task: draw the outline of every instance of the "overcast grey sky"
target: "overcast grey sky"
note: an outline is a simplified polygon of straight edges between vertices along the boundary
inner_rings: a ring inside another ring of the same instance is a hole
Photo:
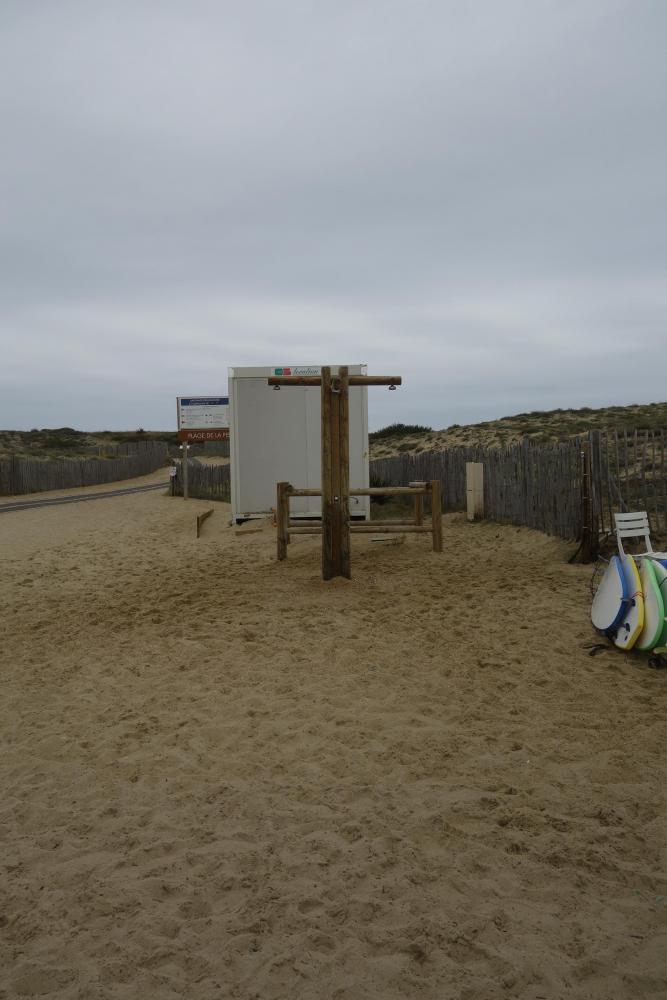
[[[398,420],[442,427],[536,409],[667,400],[667,0],[105,0],[0,0],[0,240],[0,427],[167,428],[174,426],[176,395],[225,393],[228,365],[368,363],[373,374],[403,374],[400,392],[370,391],[371,427]]]

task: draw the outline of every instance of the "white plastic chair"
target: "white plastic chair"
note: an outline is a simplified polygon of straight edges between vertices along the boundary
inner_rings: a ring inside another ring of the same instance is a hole
[[[647,512],[639,512],[614,514],[617,541],[619,553],[623,558],[626,554],[622,542],[622,538],[643,538],[646,548],[644,552],[633,554],[634,558],[648,557],[657,560],[667,560],[667,553],[655,552],[652,547],[650,536],[650,527]]]

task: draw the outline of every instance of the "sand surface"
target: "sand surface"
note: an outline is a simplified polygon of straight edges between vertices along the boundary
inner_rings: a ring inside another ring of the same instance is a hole
[[[385,546],[354,536],[352,582],[322,583],[317,538],[295,537],[286,563],[276,564],[271,527],[244,533],[228,525],[228,507],[219,503],[197,542],[194,517],[212,504],[172,498],[157,492],[0,516],[0,617],[3,751],[0,760],[0,998],[22,997],[280,1000],[310,998],[460,1000],[665,997],[667,993],[667,829],[665,821],[666,673],[651,671],[641,657],[614,651],[588,657],[590,568],[565,563],[570,547],[527,530],[466,523],[461,515],[445,516],[443,556],[431,553],[427,535]]]

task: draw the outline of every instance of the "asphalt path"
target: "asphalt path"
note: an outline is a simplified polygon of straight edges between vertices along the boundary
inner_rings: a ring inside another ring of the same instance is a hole
[[[0,514],[17,511],[34,509],[112,497],[166,489],[169,485],[169,481],[157,484],[119,489],[95,493],[71,495],[69,496],[38,500],[24,501],[15,501],[0,504]]]

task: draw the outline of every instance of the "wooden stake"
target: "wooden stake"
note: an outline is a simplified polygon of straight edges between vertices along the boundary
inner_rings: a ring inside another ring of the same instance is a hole
[[[333,577],[340,575],[341,551],[342,537],[340,515],[340,493],[341,489],[340,474],[340,392],[338,380],[332,378],[330,392],[331,407],[330,412],[330,436],[331,446],[330,450],[331,502],[331,565]]]
[[[322,571],[323,579],[327,580],[332,578],[336,575],[334,566],[333,511],[332,454],[332,390],[331,370],[329,366],[324,366],[321,371],[321,442],[322,544]]]
[[[609,532],[614,531],[613,505],[611,489],[611,451],[609,430],[605,430],[605,466],[604,473],[606,481],[607,491],[607,501],[609,520]],[[604,531],[604,523],[602,527]]]
[[[433,552],[442,553],[442,506],[441,485],[440,480],[432,480],[431,485],[432,528],[433,546]]]
[[[339,498],[337,508],[337,515],[340,527],[339,532],[340,541],[339,574],[345,578],[350,579],[351,575],[349,512],[349,375],[347,366],[341,366],[339,370],[339,461],[338,465],[339,487]]]
[[[418,526],[423,525],[423,495],[414,495],[414,524]]]
[[[475,462],[466,462],[466,488],[467,510],[467,521],[473,521],[483,519],[483,464]]]
[[[662,475],[661,482],[661,491],[663,499],[663,520],[666,531],[667,529],[667,480],[665,479],[664,442],[663,430],[660,428],[660,467]]]
[[[581,532],[581,562],[586,563],[594,562],[597,557],[597,532],[595,526],[593,512],[592,484],[591,467],[591,449],[590,440],[585,440],[582,444],[581,458],[582,464],[581,480],[582,506],[581,519],[582,523]]]
[[[214,513],[214,509],[212,508],[197,516],[196,537],[199,538],[201,534],[201,529],[204,521]]]
[[[281,482],[277,484],[277,500],[276,515],[277,537],[277,559],[281,561],[287,558],[287,545],[289,541],[289,496],[290,484],[286,482]]]
[[[650,431],[651,451],[651,483],[653,494],[653,500],[655,520],[655,531],[659,532],[659,519],[657,495],[656,484],[657,475],[656,472],[656,456],[654,432]]]

